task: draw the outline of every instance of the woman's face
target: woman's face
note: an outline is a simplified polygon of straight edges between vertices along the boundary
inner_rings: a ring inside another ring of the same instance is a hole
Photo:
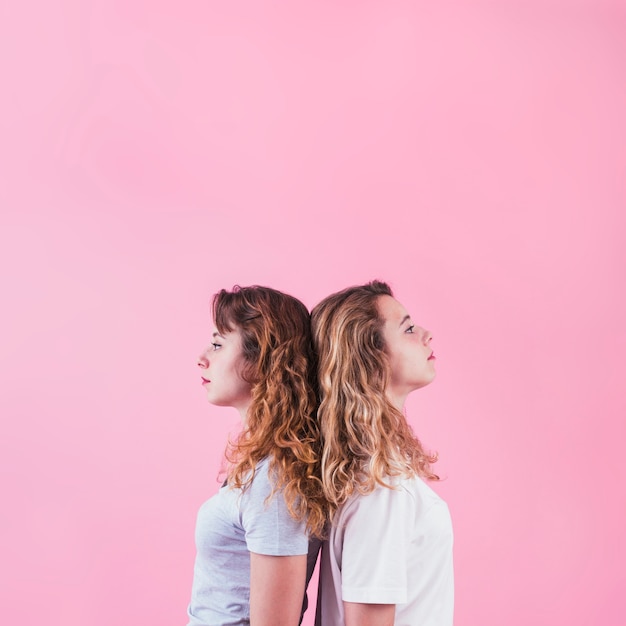
[[[430,343],[432,336],[430,332],[414,324],[407,312],[401,304],[391,296],[384,295],[379,297],[377,303],[379,312],[384,321],[383,330],[383,335],[385,343],[385,351],[388,356],[391,368],[391,379],[387,393],[392,401],[402,405],[408,393],[425,386],[433,381],[436,374],[434,365],[435,359]]]
[[[251,401],[251,385],[242,378],[242,373],[244,365],[241,331],[237,328],[221,335],[216,329],[213,333],[213,341],[199,357],[198,364],[201,370],[202,385],[206,389],[209,403],[219,406],[232,406],[244,414]]]

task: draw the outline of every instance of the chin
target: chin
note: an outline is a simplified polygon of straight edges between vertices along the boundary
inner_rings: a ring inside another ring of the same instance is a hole
[[[419,389],[429,385],[431,383],[432,383],[436,376],[435,372],[432,375],[427,378],[421,380],[414,388],[415,389]]]
[[[226,406],[228,405],[224,403],[222,398],[218,395],[209,391],[207,394],[207,399],[210,404],[216,406]]]

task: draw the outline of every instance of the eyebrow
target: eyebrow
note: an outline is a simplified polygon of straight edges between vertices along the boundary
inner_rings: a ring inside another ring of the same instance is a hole
[[[410,320],[410,315],[406,315],[401,321],[399,325],[400,327],[408,320]]]
[[[220,333],[216,331],[217,332],[213,332],[212,336],[213,338],[218,337],[222,339],[224,339],[224,336],[220,334]]]

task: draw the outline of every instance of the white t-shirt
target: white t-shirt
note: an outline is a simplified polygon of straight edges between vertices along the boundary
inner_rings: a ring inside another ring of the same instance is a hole
[[[244,492],[224,486],[199,509],[196,527],[196,542],[197,552],[191,598],[188,608],[189,626],[217,626],[249,624],[250,580],[250,552],[267,555],[286,556],[308,554],[307,583],[311,577],[321,542],[314,539],[309,542],[304,522],[296,522],[289,514],[282,492],[276,492],[269,502],[265,501],[272,489],[272,483],[268,471],[269,461],[265,459],[257,464],[255,476],[251,484]]]
[[[451,519],[446,503],[419,477],[394,479],[395,489],[378,486],[370,495],[355,495],[340,508],[330,532],[328,541],[323,544],[321,562],[320,596],[316,623],[325,626],[344,626],[344,612],[343,601],[370,604],[396,604],[394,626],[451,626],[453,622],[454,587],[452,554],[453,538]]]

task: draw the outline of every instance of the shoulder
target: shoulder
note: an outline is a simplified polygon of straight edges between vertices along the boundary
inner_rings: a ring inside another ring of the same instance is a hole
[[[410,477],[390,477],[385,481],[389,486],[377,485],[373,491],[367,494],[354,494],[341,508],[339,517],[345,523],[354,518],[362,518],[366,524],[368,519],[404,515],[410,516],[423,514],[434,505],[443,501],[436,493],[423,479],[417,476]]]
[[[239,503],[240,518],[248,550],[260,554],[279,556],[308,554],[308,536],[304,522],[298,521],[292,517],[282,491],[276,488],[269,469],[269,459],[264,459],[257,464],[252,482],[242,493]]]
[[[263,505],[264,507],[277,500],[281,502],[283,501],[282,491],[276,487],[276,481],[271,470],[271,465],[269,457],[265,457],[255,465],[253,476],[250,482],[243,490],[241,494],[241,501],[243,506],[259,506]]]
[[[411,483],[407,479],[395,477],[386,481],[389,486],[377,484],[374,490],[366,494],[355,494],[341,506],[338,516],[338,524],[347,524],[359,520],[366,524],[377,519],[393,517],[407,513],[413,507],[415,500]]]
[[[273,488],[274,482],[271,477],[270,468],[270,461],[268,457],[265,457],[255,465],[252,480],[247,489],[250,493],[271,492]]]
[[[418,476],[415,476],[405,482],[403,486],[415,501],[416,506],[419,511],[425,512],[434,506],[446,505],[444,501],[424,479]]]

